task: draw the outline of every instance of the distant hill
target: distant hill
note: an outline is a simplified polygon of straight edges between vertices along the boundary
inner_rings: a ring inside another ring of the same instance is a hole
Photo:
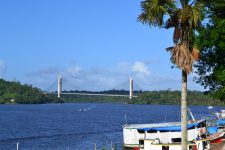
[[[55,96],[51,95],[53,96],[43,94],[43,93],[40,89],[32,87],[31,85],[26,85],[28,84],[23,85],[19,82],[14,82],[6,81],[2,79],[0,79],[0,104],[12,103],[27,104],[34,104],[53,103],[62,103],[63,101]]]

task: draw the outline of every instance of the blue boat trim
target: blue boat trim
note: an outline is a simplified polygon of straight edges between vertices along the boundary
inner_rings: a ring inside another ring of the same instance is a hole
[[[180,125],[178,126],[172,126],[158,127],[144,128],[137,128],[138,131],[153,131],[168,132],[177,132],[181,131],[181,127]],[[197,122],[189,124],[188,123],[187,129],[192,129],[197,127],[201,125],[200,124],[203,122]]]

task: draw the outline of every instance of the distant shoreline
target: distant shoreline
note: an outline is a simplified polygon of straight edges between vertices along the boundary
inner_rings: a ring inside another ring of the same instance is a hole
[[[21,104],[43,104],[48,103],[46,104],[57,103],[109,103],[130,104],[151,104],[174,105],[180,105],[180,98],[181,92],[179,91],[166,90],[154,91],[133,91],[134,96],[135,95],[139,97],[133,97],[131,101],[128,96],[130,91],[122,90],[117,90],[113,89],[113,90],[93,92],[94,91],[77,91],[79,90],[71,91],[61,91],[64,93],[92,93],[97,95],[70,95],[72,94],[61,95],[61,98],[58,98],[56,94],[47,94],[43,92],[39,89],[34,87],[31,85],[23,85],[18,82],[13,82],[7,81],[0,79],[1,92],[0,93],[0,104],[12,104],[16,103]],[[196,105],[215,106],[220,105],[224,106],[225,104],[224,102],[214,98],[210,96],[210,95],[200,91],[188,91],[188,97],[187,95],[189,105]],[[115,97],[115,95],[127,95],[127,97],[123,96]],[[103,94],[114,95],[112,96],[106,96]]]
[[[158,91],[137,91],[136,94],[139,97],[132,98],[131,102],[128,97],[118,97],[98,96],[93,96],[85,95],[87,96],[79,95],[62,95],[62,98],[65,103],[73,103],[82,102],[82,103],[86,102],[91,103],[91,102],[108,103],[118,103],[127,104],[125,103],[132,104],[152,104],[173,105],[180,105],[180,91],[162,90]],[[200,91],[188,91],[188,101],[189,105],[202,105],[209,106],[214,105],[212,106],[223,105],[224,107],[225,103],[224,102],[214,98],[210,96],[210,95]],[[112,91],[94,92],[92,93],[106,94],[104,93],[111,94],[117,94],[121,95],[126,93],[128,95],[129,91],[122,90],[120,93],[121,90],[113,90],[113,93]],[[90,93],[90,91],[86,91],[88,93]],[[78,92],[82,92],[80,91],[75,91]],[[85,91],[82,91],[83,92],[85,93]]]

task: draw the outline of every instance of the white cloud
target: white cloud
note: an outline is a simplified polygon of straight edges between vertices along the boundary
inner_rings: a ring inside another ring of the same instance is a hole
[[[81,67],[77,66],[75,66],[67,68],[67,72],[73,76],[75,76],[81,71]]]
[[[102,67],[84,68],[81,66],[74,63],[68,63],[68,67],[64,68],[49,67],[33,73],[36,74],[45,74],[45,76],[29,76],[31,81],[33,85],[41,88],[44,90],[50,89],[49,90],[53,91],[57,89],[57,76],[59,72],[62,76],[63,80],[63,90],[90,90],[95,91],[115,89],[122,89],[129,90],[129,79],[132,75],[134,82],[134,90],[159,90],[171,88],[172,89],[180,89],[181,79],[180,75],[178,70],[178,74],[170,73],[162,73],[157,70],[152,68],[150,72],[150,66],[146,63],[139,61],[134,62],[120,62],[113,66]],[[173,72],[177,72],[174,69]]]
[[[131,75],[134,79],[134,82],[139,84],[141,88],[137,89],[135,86],[135,90],[145,89],[146,85],[149,85],[150,77],[150,71],[147,65],[142,62],[138,61],[133,63],[127,62],[122,62],[118,63],[114,66],[104,67],[96,67],[88,69],[75,64],[76,63],[69,63],[69,66],[66,68],[57,69],[56,67],[49,67],[29,74],[30,79],[33,85],[37,86],[45,90],[49,89],[52,90],[56,90],[57,86],[57,76],[59,72],[62,75],[63,79],[63,90],[92,90],[94,91],[115,89],[122,89],[129,90],[129,79]]]
[[[149,69],[147,65],[145,63],[137,61],[137,62],[134,63],[132,67],[132,69],[134,72],[143,74],[149,76],[151,74]]]

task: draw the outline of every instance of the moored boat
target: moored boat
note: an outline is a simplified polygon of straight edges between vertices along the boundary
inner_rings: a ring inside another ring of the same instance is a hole
[[[136,124],[124,125],[123,128],[124,149],[128,149],[135,150],[135,149],[142,150],[181,150],[181,123],[179,122],[169,122],[171,123],[167,123],[145,124]],[[187,127],[188,129],[188,150],[205,150],[209,149],[210,145],[209,146],[209,141],[206,137],[207,132],[206,127],[206,121],[204,120],[200,120],[193,122],[189,122]]]
[[[221,143],[224,135],[224,131],[220,130],[219,129],[217,126],[209,126],[207,130],[208,130],[209,136],[208,134],[208,139],[209,139],[211,144],[217,143]]]
[[[221,143],[223,138],[224,138],[225,132],[225,120],[224,115],[225,117],[225,111],[222,110],[219,114],[218,112],[216,113],[212,113],[216,115],[211,116],[208,120],[207,118],[207,121],[208,135],[209,133],[208,137],[210,141],[211,144],[217,143]]]

